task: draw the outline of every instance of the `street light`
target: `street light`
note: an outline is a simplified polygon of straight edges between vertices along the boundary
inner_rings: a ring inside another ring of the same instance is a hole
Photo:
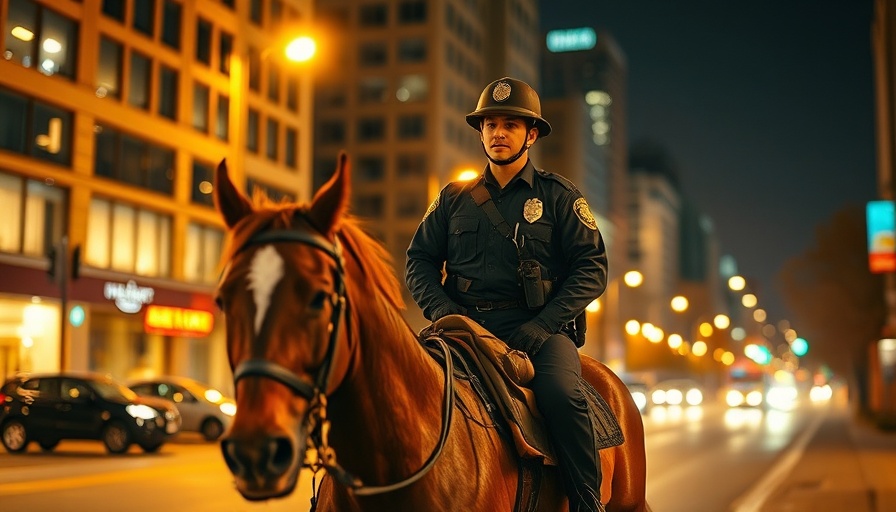
[[[634,329],[633,324],[629,323],[624,324],[622,289],[623,285],[630,288],[635,288],[641,285],[644,279],[642,274],[636,270],[629,270],[622,275],[611,279],[607,286],[606,292],[596,308],[588,311],[599,320],[598,328],[593,330],[598,335],[593,347],[588,348],[590,355],[603,362],[615,370],[620,371],[625,369],[627,342],[622,333],[630,328]],[[634,321],[637,326],[636,331],[640,331],[640,322]]]
[[[288,60],[295,62],[305,62],[313,58],[316,52],[316,42],[311,38],[307,36],[301,36],[294,39],[286,45],[285,54]]]
[[[294,32],[287,37],[276,37],[250,40],[239,39],[230,56],[230,111],[228,124],[231,128],[231,157],[228,161],[230,168],[235,170],[245,172],[247,153],[247,132],[249,128],[249,95],[254,75],[262,73],[263,64],[272,54],[281,61],[295,64],[308,62],[316,55],[317,47],[315,40],[306,35],[297,36]],[[298,161],[298,175],[308,177],[309,186],[301,188],[310,190],[311,160],[307,156],[311,154],[312,132],[312,78],[310,73],[304,73],[299,78],[297,103],[300,107],[297,112],[297,127],[298,135],[296,155],[306,155]],[[271,43],[259,52],[253,45],[257,43],[261,46],[266,42]],[[279,81],[279,72],[274,79]],[[249,30],[241,30],[245,35]],[[269,73],[268,80],[272,79]]]

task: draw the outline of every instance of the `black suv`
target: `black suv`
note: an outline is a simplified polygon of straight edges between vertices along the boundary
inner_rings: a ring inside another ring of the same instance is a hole
[[[102,440],[110,453],[125,453],[132,443],[137,443],[145,452],[155,452],[180,429],[181,417],[174,404],[164,400],[140,397],[127,387],[107,376],[91,373],[62,373],[19,376],[7,381],[0,389],[0,439],[6,450],[12,453],[25,452],[30,441],[36,441],[44,451],[53,450],[62,439]]]

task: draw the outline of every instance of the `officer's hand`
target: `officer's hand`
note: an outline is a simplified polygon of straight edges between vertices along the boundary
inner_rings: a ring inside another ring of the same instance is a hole
[[[511,347],[521,350],[533,357],[540,349],[543,344],[551,335],[551,334],[534,322],[530,321],[523,324],[509,337],[508,343]]]
[[[451,301],[433,310],[431,321],[434,323],[441,318],[452,314],[467,315],[467,309]]]

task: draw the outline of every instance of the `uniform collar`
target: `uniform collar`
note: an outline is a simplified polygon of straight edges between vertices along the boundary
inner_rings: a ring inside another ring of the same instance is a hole
[[[517,181],[521,180],[527,183],[530,188],[532,188],[534,183],[535,167],[530,158],[524,166],[508,183],[507,187],[512,186]],[[486,165],[484,171],[480,176],[479,181],[484,180],[486,183],[497,186],[497,181],[490,169],[489,165]]]

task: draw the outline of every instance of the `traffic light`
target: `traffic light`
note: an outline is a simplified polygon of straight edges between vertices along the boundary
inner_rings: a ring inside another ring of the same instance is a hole
[[[74,280],[78,279],[80,271],[81,257],[81,248],[80,244],[76,244],[72,250],[71,269],[71,279]]]
[[[48,275],[51,279],[55,279],[59,274],[58,263],[58,253],[57,248],[54,244],[49,250],[47,254],[48,262],[49,263],[46,271]]]
[[[805,355],[808,351],[808,342],[803,338],[799,337],[794,339],[790,346],[791,350],[796,356],[801,357]]]

